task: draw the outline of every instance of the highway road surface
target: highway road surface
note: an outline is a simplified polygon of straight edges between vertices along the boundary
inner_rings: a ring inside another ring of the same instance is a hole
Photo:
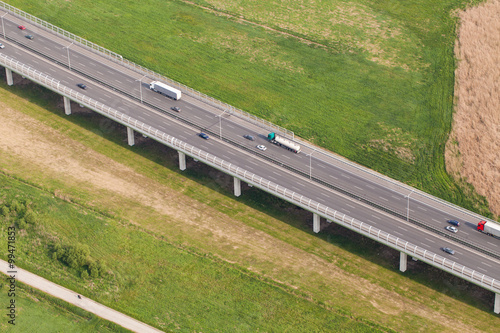
[[[78,90],[77,84],[84,83],[89,88],[79,92],[179,139],[314,200],[430,251],[447,256],[440,248],[447,246],[457,251],[449,259],[494,278],[500,279],[500,240],[480,233],[475,230],[478,220],[471,219],[452,207],[435,206],[408,198],[409,192],[398,192],[389,186],[368,180],[360,174],[339,167],[326,162],[311,150],[296,154],[285,149],[271,144],[266,139],[268,132],[205,104],[184,94],[182,100],[175,101],[149,90],[151,79],[92,53],[56,36],[6,15],[4,21],[6,39],[0,34],[0,41],[6,46],[0,52],[43,72],[71,88]],[[460,230],[456,235],[444,230],[449,218],[461,220]],[[210,135],[210,140],[203,140],[198,135],[201,130]],[[257,140],[251,142],[242,137],[246,134],[252,134]],[[256,145],[266,145],[267,151],[257,150]],[[406,222],[407,213],[411,221],[417,221],[421,226]],[[18,24],[26,24],[27,30],[17,29]],[[172,106],[180,106],[181,112],[171,111]],[[33,34],[33,39],[24,38],[27,33]]]

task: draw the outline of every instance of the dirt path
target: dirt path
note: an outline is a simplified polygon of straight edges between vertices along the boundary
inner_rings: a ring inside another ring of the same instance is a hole
[[[207,205],[182,194],[183,189],[175,190],[155,180],[147,178],[130,168],[96,152],[66,135],[12,108],[0,99],[0,167],[5,172],[36,183],[43,183],[55,179],[75,188],[84,188],[91,192],[111,194],[95,200],[110,200],[99,203],[110,207],[118,205],[125,199],[137,202],[138,216],[127,216],[128,220],[159,234],[175,237],[176,232],[188,245],[195,244],[200,249],[265,277],[309,295],[313,299],[324,298],[326,303],[334,308],[348,309],[353,315],[370,319],[404,332],[407,316],[418,317],[426,323],[425,327],[432,327],[431,331],[449,331],[474,332],[478,330],[472,322],[462,321],[437,309],[453,306],[465,311],[470,311],[471,307],[455,301],[444,295],[431,299],[425,295],[429,289],[393,275],[397,288],[382,286],[375,275],[380,268],[340,249],[333,250],[331,245],[305,233],[296,234],[292,241],[306,248],[315,247],[309,252],[273,237],[273,233],[285,233],[294,227],[268,217],[265,224],[269,232],[258,230]],[[143,221],[139,204],[162,215],[162,223]],[[347,260],[352,270],[359,271],[361,276],[340,268],[339,260],[343,262]],[[415,288],[427,289],[422,297]],[[257,224],[260,212],[252,211]],[[230,209],[233,204],[229,199],[223,202]],[[315,293],[321,285],[321,295]],[[404,293],[398,292],[397,289],[405,289]],[[12,95],[5,100],[16,98]],[[186,187],[190,181],[185,179]]]
[[[94,301],[83,296],[79,299],[76,293],[41,277],[20,268],[15,268],[15,274],[8,268],[9,264],[5,260],[0,260],[0,272],[10,277],[14,276],[16,280],[35,288],[94,314],[102,318],[115,323],[129,330],[136,332],[150,332],[152,333],[163,332],[146,324]]]
[[[496,215],[500,216],[500,80],[500,0],[491,0],[483,4],[459,13],[460,20],[459,35],[455,52],[458,59],[458,67],[456,71],[456,79],[455,94],[457,101],[453,122],[453,126],[446,152],[446,163],[448,172],[459,178],[461,177],[474,186],[477,192],[488,199],[491,211]]]

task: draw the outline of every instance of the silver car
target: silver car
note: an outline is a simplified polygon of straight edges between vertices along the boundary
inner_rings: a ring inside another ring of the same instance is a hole
[[[0,44],[0,49],[6,48],[5,47],[1,42]]]
[[[451,232],[456,233],[458,232],[458,229],[456,227],[452,226],[446,226],[445,229]]]

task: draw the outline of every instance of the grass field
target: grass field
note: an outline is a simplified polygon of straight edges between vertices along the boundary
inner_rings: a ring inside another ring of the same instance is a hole
[[[0,331],[5,333],[16,332],[32,333],[73,332],[77,333],[112,332],[131,332],[117,325],[106,321],[78,308],[22,284],[18,283],[16,289],[17,290],[15,300],[17,316],[15,320],[15,325],[9,324],[4,316],[0,322]],[[7,296],[9,288],[2,282],[0,285],[0,303],[3,305],[8,305],[11,298]],[[4,275],[0,274],[3,280]]]
[[[319,236],[312,234],[307,224],[310,214],[254,189],[244,189],[244,195],[236,200],[231,193],[230,178],[192,161],[185,172],[178,172],[175,152],[148,141],[138,141],[136,147],[127,147],[124,130],[110,125],[99,115],[74,108],[72,117],[65,117],[51,105],[61,100],[35,85],[19,90],[17,81],[13,88],[1,83],[0,98],[0,129],[3,135],[0,141],[0,170],[7,176],[0,177],[2,205],[13,198],[34,202],[41,221],[26,232],[19,230],[19,264],[49,279],[155,326],[175,331],[257,330],[278,331],[377,331],[413,332],[417,324],[421,332],[487,331],[494,332],[499,322],[491,312],[491,295],[474,286],[413,261],[404,275],[397,272],[397,254],[380,245],[333,226]],[[50,245],[55,241],[88,244],[93,258],[105,260],[111,274],[103,279],[86,281],[79,278],[79,271],[70,269],[51,259]],[[449,313],[450,307],[462,315],[458,318]],[[0,243],[5,241],[2,231]]]
[[[442,0],[427,2],[415,0],[395,3],[391,1],[346,1],[310,2],[306,5],[296,1],[174,1],[71,1],[56,0],[49,2],[9,0],[8,3],[119,53],[127,58],[194,88],[294,131],[301,136],[357,162],[467,208],[489,215],[485,199],[460,186],[447,175],[444,166],[444,147],[450,128],[453,107],[455,19],[452,11],[480,1],[474,0]]]

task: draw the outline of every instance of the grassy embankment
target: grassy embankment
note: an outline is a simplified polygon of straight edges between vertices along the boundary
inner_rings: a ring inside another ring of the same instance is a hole
[[[119,53],[129,59],[206,93],[292,130],[301,136],[366,166],[462,206],[488,215],[487,202],[466,185],[459,186],[445,173],[443,151],[450,128],[453,104],[455,20],[452,11],[480,1],[474,0],[405,1],[395,5],[390,1],[340,1],[320,2],[302,7],[301,2],[245,1],[192,1],[212,8],[218,15],[182,1],[93,1],[70,2],[59,0],[50,3],[10,0],[11,4]],[[273,32],[237,19],[242,18],[278,30]],[[309,45],[294,37],[317,43]],[[286,36],[276,31],[283,31],[296,37]]]
[[[444,274],[436,282],[428,279],[441,273],[434,271],[426,275],[427,266],[416,266],[403,275],[397,273],[396,264],[376,255],[387,251],[384,247],[353,235],[334,227],[319,237],[303,231],[310,229],[302,223],[306,215],[289,205],[254,189],[245,190],[245,195],[237,200],[233,198],[224,176],[191,162],[187,172],[177,172],[175,153],[148,141],[127,148],[123,131],[93,113],[76,113],[71,117],[61,117],[62,112],[53,108],[52,103],[61,99],[36,86],[23,89],[3,86],[1,101],[10,101],[3,108],[2,121],[5,143],[0,160],[0,167],[3,172],[23,181],[2,177],[2,205],[15,198],[35,202],[40,222],[18,233],[18,265],[155,326],[172,330],[210,330],[234,327],[242,331],[294,329],[303,331],[320,330],[372,331],[381,325],[397,331],[412,331],[416,322],[427,331],[457,330],[458,325],[494,332],[497,321],[490,313],[491,299],[477,299],[474,294],[478,289]],[[81,243],[90,246],[92,258],[105,260],[111,274],[101,279],[85,280],[79,278],[80,271],[69,268],[52,259],[51,245],[59,241],[65,244]],[[124,181],[125,191],[113,191],[92,179],[107,172]],[[446,313],[450,307],[464,314],[458,322]],[[136,178],[140,186],[135,188],[126,183]],[[31,145],[38,157],[29,159]],[[145,194],[159,202],[144,202]],[[5,242],[5,232],[1,232],[0,241]],[[10,127],[22,126],[9,133]],[[111,159],[121,164],[114,166]],[[15,91],[19,98],[8,91]]]
[[[5,333],[14,332],[36,333],[69,332],[81,333],[108,332],[131,332],[115,324],[106,321],[79,308],[24,285],[20,283],[17,283],[15,300],[17,317],[14,325],[9,324],[5,315],[0,322],[0,331]],[[0,302],[3,306],[8,304],[11,298],[7,296],[9,287],[3,281],[0,285]]]

